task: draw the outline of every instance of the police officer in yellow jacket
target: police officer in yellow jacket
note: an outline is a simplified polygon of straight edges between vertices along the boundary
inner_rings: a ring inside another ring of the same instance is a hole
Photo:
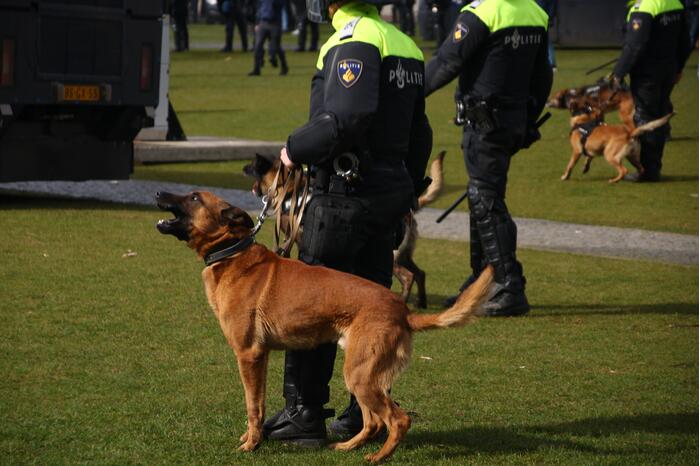
[[[314,193],[305,211],[300,259],[311,264],[319,264],[358,275],[387,287],[391,287],[393,255],[397,227],[424,186],[424,174],[432,146],[432,134],[425,112],[423,54],[410,38],[379,17],[377,0],[349,1],[307,0],[309,19],[323,22],[329,15],[336,31],[321,49],[315,74],[312,79],[309,120],[289,136],[280,158],[286,165],[309,164]],[[329,398],[328,383],[332,374],[337,345],[333,342],[311,351],[287,351],[285,359],[284,390],[285,408],[264,422],[263,432],[267,438],[318,444],[326,438],[325,419],[333,412],[322,408]],[[362,428],[361,412],[352,398],[350,406],[330,428],[340,435],[353,435]]]
[[[526,147],[539,138],[535,123],[544,106],[552,84],[552,72],[548,62],[547,14],[532,0],[476,0],[462,9],[451,33],[426,67],[426,94],[430,94],[459,76],[457,99],[458,113],[456,121],[465,122],[462,145],[469,180],[467,188],[470,213],[470,246],[472,275],[462,287],[467,286],[488,263],[494,266],[497,282],[503,287],[486,306],[484,313],[489,316],[510,316],[521,315],[529,311],[522,268],[515,255],[517,229],[505,204],[506,182],[511,158],[521,147]]]
[[[629,72],[631,79],[630,85],[635,105],[634,119],[637,126],[662,117],[672,111],[670,97],[673,86],[679,78],[684,65],[691,51],[689,32],[684,13],[684,7],[679,0],[637,0],[629,11],[623,50],[613,72],[613,83],[618,86]],[[663,150],[669,129],[667,125],[640,137],[641,149],[641,161],[644,171],[641,176],[627,175],[626,180],[659,182],[662,165]]]

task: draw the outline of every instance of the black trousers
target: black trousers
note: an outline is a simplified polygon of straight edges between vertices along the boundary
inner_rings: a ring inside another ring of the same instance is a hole
[[[382,194],[378,193],[357,198],[362,209],[362,217],[356,222],[360,228],[354,229],[349,242],[342,248],[346,253],[339,258],[336,254],[332,260],[322,257],[309,257],[301,247],[300,256],[305,262],[325,266],[357,275],[389,288],[392,282],[393,252],[397,227],[402,218],[409,210],[412,204],[413,192],[410,180],[406,174],[407,183],[405,188]],[[337,343],[328,343],[307,351],[287,351],[285,357],[284,396],[288,404],[324,405],[329,399],[329,383],[332,376],[337,347]],[[319,241],[337,242],[337,236],[319,237]],[[311,234],[308,223],[305,216],[304,236]],[[312,198],[306,212],[314,208],[314,198]]]
[[[284,50],[281,46],[281,35],[282,31],[280,23],[274,23],[262,21],[256,24],[254,60],[254,69],[258,71],[263,66],[264,56],[264,42],[269,39],[269,56],[272,58],[278,56],[282,67],[287,68],[286,56]]]
[[[236,26],[238,26],[239,34],[241,41],[241,47],[243,51],[248,51],[247,25],[239,0],[231,1],[231,11],[225,14],[224,13],[225,21],[225,49],[232,50],[234,30]]]
[[[525,282],[521,265],[516,258],[517,228],[511,217],[505,202],[507,178],[512,156],[518,151],[523,141],[524,127],[519,127],[514,124],[496,130],[484,135],[468,126],[464,129],[462,145],[466,168],[469,176],[468,189],[470,232],[470,262],[473,277],[478,276],[487,263],[495,268],[495,280],[511,292],[523,291]]]
[[[189,36],[187,22],[187,10],[185,6],[185,9],[178,9],[173,12],[175,27],[175,43],[177,51],[189,50]]]
[[[307,29],[310,29],[310,36],[309,50],[315,50],[318,48],[319,32],[319,24],[309,20],[304,9],[298,18],[298,28],[299,32],[298,39],[298,49],[302,51],[306,49]]]
[[[401,31],[411,36],[415,35],[415,20],[413,11],[413,7],[415,2],[414,0],[403,0],[396,3],[396,7],[398,11],[400,27]]]
[[[630,86],[635,105],[635,112],[634,119],[637,126],[662,117],[671,112],[673,108],[670,99],[671,92],[674,85],[675,75],[669,74],[665,76],[651,77],[631,74]],[[645,171],[643,177],[651,179],[658,179],[662,166],[663,149],[670,129],[669,124],[639,137],[641,148],[640,160]]]

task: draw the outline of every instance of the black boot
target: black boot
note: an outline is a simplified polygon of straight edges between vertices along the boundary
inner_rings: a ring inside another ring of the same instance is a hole
[[[332,433],[343,438],[349,438],[358,434],[363,429],[363,419],[361,410],[354,395],[351,395],[349,405],[339,417],[330,423],[329,428]]]
[[[308,446],[318,446],[325,443],[326,437],[325,419],[336,415],[333,410],[323,408],[324,404],[328,402],[329,394],[328,384],[332,375],[334,361],[337,348],[336,344],[324,344],[311,351],[286,351],[285,358],[283,395],[286,401],[285,408],[265,421],[263,425],[263,436],[268,439],[288,441]]]
[[[496,293],[475,315],[485,317],[514,317],[521,316],[529,312],[530,306],[524,291],[526,280],[524,276],[522,278],[522,287],[518,290],[512,291],[505,288],[500,288]]]
[[[477,312],[476,315],[487,317],[514,317],[523,315],[529,312],[530,307],[523,289],[518,292],[511,292],[505,289],[499,292],[484,305],[482,309]]]
[[[530,308],[525,293],[525,280],[521,264],[516,260],[517,227],[510,216],[504,201],[502,194],[489,186],[474,180],[470,180],[468,188],[468,196],[470,211],[470,225],[475,224],[478,234],[484,266],[488,263],[493,266],[495,274],[495,282],[501,286],[501,290],[487,303],[478,315],[495,317],[516,316],[526,314]],[[476,265],[474,255],[472,261],[472,268]],[[474,277],[481,270],[474,269]]]
[[[288,74],[289,68],[287,63],[286,56],[282,50],[280,53],[280,66],[281,64],[280,75],[284,76]]]
[[[266,439],[292,442],[304,446],[315,447],[324,445],[327,437],[325,423],[325,419],[334,415],[334,411],[325,409],[321,406],[288,404],[288,405],[263,423],[263,435]]]

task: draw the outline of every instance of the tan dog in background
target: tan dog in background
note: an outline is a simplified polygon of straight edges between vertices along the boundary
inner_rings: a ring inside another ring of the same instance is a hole
[[[323,343],[336,342],[345,349],[344,378],[347,387],[356,397],[362,412],[364,424],[361,432],[350,440],[332,445],[336,450],[349,450],[359,447],[381,432],[385,425],[388,431],[387,439],[379,451],[365,457],[373,464],[384,460],[392,454],[410,427],[411,421],[406,412],[390,399],[388,391],[409,361],[412,349],[412,334],[417,331],[466,325],[492,293],[493,268],[487,267],[475,283],[461,294],[454,306],[439,314],[412,314],[403,302],[390,290],[362,278],[320,266],[310,266],[300,261],[282,258],[251,240],[252,219],[242,209],[232,206],[208,192],[196,192],[181,196],[168,193],[156,193],[158,207],[172,213],[175,218],[158,221],[157,228],[162,234],[171,234],[182,240],[209,264],[201,271],[207,297],[229,344],[236,354],[240,375],[245,391],[247,430],[240,438],[242,451],[253,451],[262,440],[262,424],[265,413],[266,376],[269,350],[310,349]],[[229,255],[211,263],[212,255],[231,247],[241,247]]]
[[[404,237],[394,253],[393,273],[401,284],[401,297],[407,302],[414,282],[417,287],[417,308],[427,308],[427,296],[425,284],[425,272],[414,262],[413,257],[418,237],[417,223],[414,216],[415,212],[411,212],[404,217]],[[279,158],[272,160],[257,154],[253,161],[245,166],[243,170],[246,175],[254,179],[252,190],[254,194],[260,197],[267,194],[274,180],[280,164]],[[441,193],[443,188],[443,164],[446,151],[441,151],[431,163],[430,174],[432,181],[426,190],[418,199],[418,208],[416,212],[425,206],[435,201]],[[283,220],[282,225],[288,225]]]
[[[624,159],[628,159],[641,176],[643,168],[640,162],[640,153],[641,147],[637,138],[643,134],[654,130],[666,124],[674,114],[672,113],[631,130],[625,125],[608,125],[603,122],[603,113],[601,109],[588,107],[579,108],[572,105],[570,143],[572,147],[572,154],[569,162],[561,178],[562,182],[569,179],[573,168],[583,154],[587,157],[583,172],[587,173],[594,156],[602,155],[608,163],[617,170],[617,175],[609,180],[609,183],[615,183],[621,180],[628,172],[623,163]],[[584,143],[584,132],[579,129],[592,122],[597,122],[597,126],[590,126],[587,138]]]

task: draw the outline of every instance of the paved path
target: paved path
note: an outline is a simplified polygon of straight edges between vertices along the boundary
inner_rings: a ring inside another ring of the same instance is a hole
[[[649,260],[688,265],[698,265],[698,236],[658,232],[634,229],[585,225],[524,218],[515,218],[518,228],[518,246],[526,248],[569,252],[599,256]],[[222,197],[231,203],[247,210],[257,212],[261,206],[260,201],[247,191],[151,181],[128,180],[124,181],[100,181],[68,182],[64,181],[0,183],[0,193],[5,192],[35,196],[86,199],[153,206],[155,191],[166,191],[182,193],[194,190],[209,190]],[[441,223],[436,225],[435,220],[442,211],[426,207],[417,216],[420,233],[422,237],[468,241],[467,215],[462,212],[454,212]]]

